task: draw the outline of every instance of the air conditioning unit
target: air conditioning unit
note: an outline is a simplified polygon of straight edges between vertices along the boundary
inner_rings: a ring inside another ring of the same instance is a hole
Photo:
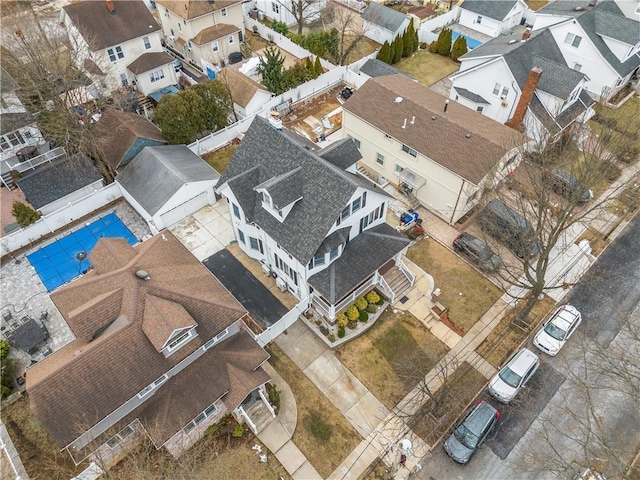
[[[276,286],[277,286],[279,290],[283,292],[287,290],[287,282],[282,279],[278,277],[277,279],[276,277]]]
[[[270,266],[263,262],[262,261],[262,265],[261,265],[263,273],[267,276],[270,276],[271,274],[271,270]]]
[[[174,42],[176,39],[177,38],[173,35],[170,35],[169,37],[170,41]]]

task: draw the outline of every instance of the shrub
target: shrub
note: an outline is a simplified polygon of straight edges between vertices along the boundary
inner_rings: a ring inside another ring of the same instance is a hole
[[[612,182],[619,178],[621,174],[621,169],[609,160],[603,160],[601,170],[603,175],[606,180]]]
[[[429,45],[425,42],[421,42],[419,43],[419,47],[421,50],[425,50],[429,48]]]
[[[271,384],[270,386],[269,393],[269,399],[272,404],[276,406],[280,406],[280,393],[277,389],[276,385]]]
[[[380,300],[380,296],[378,294],[375,290],[371,290],[373,291],[368,292],[366,296],[366,300],[371,304],[375,304]]]
[[[451,58],[455,61],[457,61],[459,57],[467,53],[468,49],[467,45],[466,38],[460,35],[455,41],[452,48],[451,53]]]
[[[359,312],[358,308],[354,305],[351,305],[345,312],[347,317],[349,321],[357,320],[359,317]]]
[[[34,223],[39,219],[40,215],[34,209],[27,205],[19,201],[14,200],[12,205],[12,209],[11,214],[15,217],[16,221],[21,227],[25,227]]]
[[[240,438],[243,436],[244,432],[244,427],[241,425],[236,425],[233,430],[232,435],[232,436],[236,438]]]
[[[337,323],[339,327],[345,327],[347,324],[349,320],[347,316],[343,313],[339,313],[336,318]]]
[[[359,319],[362,322],[367,322],[368,320],[368,314],[366,310],[364,310],[360,312]]]
[[[629,144],[625,144],[619,146],[613,153],[616,159],[617,160],[629,165],[636,162],[640,154],[640,147],[633,145]]]
[[[357,320],[350,320],[347,325],[348,328],[351,329],[355,329],[357,326]],[[359,316],[358,317],[359,319]]]
[[[330,342],[335,342],[336,338],[335,340],[335,335],[332,333],[328,335],[327,338]]]
[[[0,339],[0,362],[4,362],[9,352],[10,347],[8,342],[4,339]]]
[[[274,31],[283,35],[287,35],[288,31],[288,27],[286,23],[285,22],[275,21],[275,19],[272,23],[271,28]]]
[[[366,312],[370,313],[371,314],[376,313],[378,309],[378,306],[375,304],[369,304],[367,307]]]
[[[323,335],[324,333],[325,337],[327,334],[328,336],[329,330],[325,325],[321,325],[319,328],[319,329]]]
[[[344,326],[339,326],[337,334],[338,338],[342,338],[344,337],[346,333],[345,328]]]
[[[379,60],[384,62],[388,64],[391,64],[392,58],[391,48],[389,42],[385,41],[378,53],[376,58]]]
[[[312,411],[309,415],[305,417],[303,422],[305,426],[318,441],[325,442],[330,439],[332,432],[332,428],[330,424],[326,423],[323,417],[320,413],[316,411]]]
[[[355,305],[360,311],[365,310],[368,304],[368,301],[363,297],[358,297],[354,303]]]
[[[432,53],[437,53],[438,49],[438,44],[437,40],[429,44],[428,49],[429,52]]]
[[[4,385],[0,385],[0,398],[4,399],[8,397],[11,393],[12,390],[8,387]]]

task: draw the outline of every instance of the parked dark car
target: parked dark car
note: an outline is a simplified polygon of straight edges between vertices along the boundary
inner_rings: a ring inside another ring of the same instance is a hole
[[[522,258],[528,255],[532,257],[536,256],[540,251],[540,245],[535,238],[534,231],[528,220],[498,199],[494,199],[487,204],[479,216],[479,222],[482,229],[489,234],[503,243],[508,247],[518,256]]]
[[[477,405],[458,422],[449,436],[443,445],[446,452],[455,462],[462,464],[466,464],[486,439],[499,420],[500,416],[499,412],[490,404],[479,399]]]
[[[232,52],[228,57],[228,61],[229,65],[235,64],[241,62],[243,58],[243,56],[241,52]]]
[[[458,252],[467,256],[482,269],[489,272],[497,271],[501,263],[500,259],[490,247],[482,240],[468,233],[461,233],[453,242],[453,248]]]
[[[555,168],[546,175],[546,179],[550,184],[554,192],[568,199],[577,203],[584,203],[593,198],[593,192],[581,185],[577,178],[564,170]]]

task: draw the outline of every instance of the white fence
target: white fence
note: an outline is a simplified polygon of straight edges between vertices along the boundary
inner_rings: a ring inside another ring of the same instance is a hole
[[[54,232],[75,220],[93,212],[97,209],[121,197],[122,193],[119,184],[114,183],[95,191],[83,198],[69,204],[47,215],[41,216],[39,220],[30,226],[15,231],[8,235],[2,237],[0,244],[0,256],[3,256],[35,242],[44,236]]]
[[[279,320],[256,337],[257,342],[263,347],[274,340],[278,336],[281,334],[295,322],[298,318],[309,306],[309,298],[303,300],[299,303]]]
[[[432,32],[457,21],[459,17],[459,7],[455,6],[451,11],[424,22],[420,26],[418,30],[418,37],[420,42],[430,43],[438,39],[438,34]]]

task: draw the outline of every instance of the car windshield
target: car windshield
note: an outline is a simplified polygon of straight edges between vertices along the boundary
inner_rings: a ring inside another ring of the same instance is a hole
[[[508,385],[514,388],[517,388],[522,377],[518,375],[508,368],[505,368],[499,372],[499,378],[503,381]]]
[[[560,328],[552,322],[548,322],[544,329],[544,330],[547,334],[557,340],[563,340],[566,334],[566,331]]]
[[[489,247],[485,243],[478,239],[474,238],[469,240],[469,247],[480,259],[485,260],[489,260],[493,253]]]
[[[454,430],[454,434],[457,439],[465,446],[470,449],[475,449],[478,443],[479,438],[468,429],[462,423]]]

